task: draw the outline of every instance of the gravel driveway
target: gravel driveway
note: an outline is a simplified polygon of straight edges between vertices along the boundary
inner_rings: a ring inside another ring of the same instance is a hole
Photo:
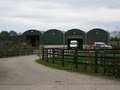
[[[59,70],[50,68],[36,63],[35,60],[39,58],[38,57],[34,55],[30,55],[32,56],[24,56],[8,58],[4,58],[0,59],[0,90],[120,90],[120,81],[110,80],[103,78],[96,77],[82,74],[75,73],[64,71]]]

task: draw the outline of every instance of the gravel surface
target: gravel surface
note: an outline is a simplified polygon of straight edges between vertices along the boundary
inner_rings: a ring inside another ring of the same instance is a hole
[[[47,67],[44,66],[36,63],[35,60],[39,58],[35,55],[30,55],[32,56],[24,56],[8,58],[4,58],[0,59],[0,90],[120,90],[120,81],[106,79],[104,78],[96,77],[82,74],[70,72],[54,69]]]

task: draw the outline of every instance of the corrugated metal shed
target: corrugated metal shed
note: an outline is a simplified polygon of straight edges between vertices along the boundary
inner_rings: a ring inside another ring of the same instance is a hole
[[[45,32],[44,32],[42,40],[44,45],[63,45],[63,32],[59,30],[55,29],[51,29],[49,30]]]
[[[22,35],[24,39],[25,42],[26,40],[26,36],[29,35],[39,35],[41,39],[42,37],[42,33],[44,33],[38,30],[32,29],[29,30],[25,31]]]
[[[77,40],[81,48],[83,46],[81,45],[88,44],[92,44],[93,46],[94,42],[106,42],[104,43],[109,44],[110,36],[108,32],[104,30],[99,28],[94,28],[96,29],[93,29],[88,32],[87,33],[87,34],[83,31],[79,29],[72,29],[65,32],[64,30],[64,32],[56,29],[51,29],[45,32],[33,29],[28,30],[24,32],[21,36],[11,36],[7,38],[4,38],[4,39],[0,37],[0,42],[2,45],[3,41],[9,42],[7,41],[18,43],[25,43],[29,44],[28,43],[32,44],[32,46],[38,46],[42,44],[45,45],[66,45],[70,46],[67,44],[69,44],[71,40]]]
[[[24,41],[22,42],[25,42],[29,45],[31,45],[35,47],[38,47],[42,42],[42,32],[38,31],[40,30],[31,29],[29,30],[28,30],[22,34],[22,38]]]
[[[108,32],[104,30],[99,28],[97,28],[90,30],[87,34],[87,44],[94,44],[94,42],[105,42],[103,43],[109,44],[110,36]]]
[[[68,30],[65,34],[65,44],[67,44],[67,39],[70,38],[79,38],[83,39],[83,42],[81,43],[85,44],[85,32],[79,29],[70,29],[72,30]]]
[[[73,40],[77,41],[77,48],[82,49],[84,44],[85,44],[85,39],[86,41],[85,37],[86,39],[85,34],[85,32],[81,31],[83,30],[77,29],[70,29],[72,30],[68,30],[65,34],[65,43],[69,49],[70,47],[71,49],[71,43]]]

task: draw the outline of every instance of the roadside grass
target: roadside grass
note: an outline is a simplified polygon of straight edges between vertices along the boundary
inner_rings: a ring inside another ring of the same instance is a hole
[[[49,67],[58,69],[63,70],[77,71],[77,69],[75,69],[73,64],[70,63],[65,65],[65,67],[62,67],[62,63],[59,61],[55,61],[54,65],[52,62],[52,60],[47,61],[49,62],[41,60],[36,60],[37,63],[44,65]]]
[[[80,73],[85,74],[97,76],[108,77],[114,79],[112,78],[116,78],[120,79],[120,74],[115,74],[116,70],[115,72],[114,68],[111,68],[107,70],[109,71],[104,74],[103,73],[102,69],[103,71],[103,68],[101,67],[98,68],[98,73],[95,73],[95,66],[85,65],[78,64],[80,65],[78,65],[78,69],[75,68],[75,64],[71,63],[65,63],[65,65],[66,66],[62,67],[62,62],[60,61],[55,61],[54,65],[52,62],[52,59],[49,59],[48,63],[46,60],[39,60],[41,59],[35,61],[38,63],[44,65],[48,67],[54,68],[55,69],[66,70],[67,71]]]

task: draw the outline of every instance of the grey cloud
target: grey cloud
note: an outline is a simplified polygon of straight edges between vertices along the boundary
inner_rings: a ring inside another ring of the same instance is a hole
[[[120,8],[120,4],[119,0],[35,0],[38,1],[43,1],[52,2],[50,1],[60,3],[65,3],[71,5],[73,7],[102,7],[115,8]]]
[[[33,28],[46,30],[52,28],[56,28],[64,30],[67,30],[71,28],[78,28],[86,30],[86,31],[91,29],[95,27],[100,27],[107,30],[114,30],[114,26],[116,26],[119,22],[120,24],[119,20],[120,20],[118,16],[115,16],[120,14],[119,12],[120,8],[120,1],[116,0],[1,0],[0,3],[0,13],[1,11],[0,18],[0,26],[1,30],[17,30],[20,32],[22,29],[22,32],[28,29]],[[117,10],[118,12],[115,11],[112,15],[109,10],[114,11],[112,10]],[[111,18],[107,18],[106,14],[110,16],[111,14]],[[41,2],[44,2],[44,4],[41,4]],[[104,9],[106,9],[105,12],[104,11],[103,13]],[[103,8],[102,10],[100,9]],[[100,12],[98,11],[101,10]],[[116,15],[113,14],[115,13]]]

